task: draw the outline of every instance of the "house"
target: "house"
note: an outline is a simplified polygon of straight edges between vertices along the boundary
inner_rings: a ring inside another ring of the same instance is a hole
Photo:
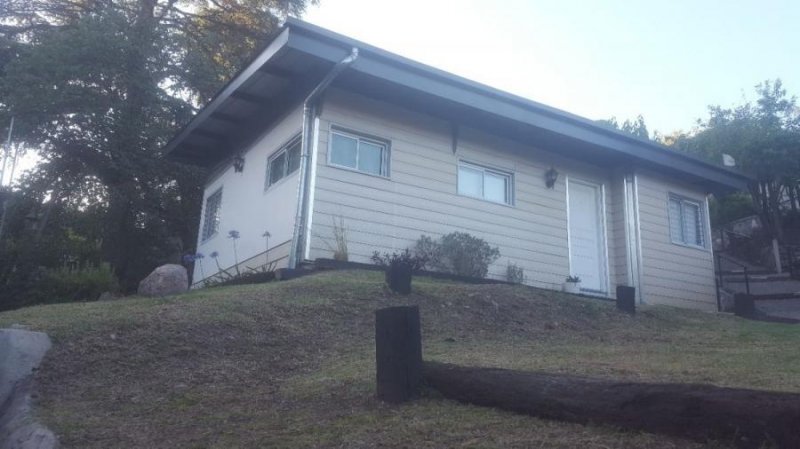
[[[288,267],[334,254],[334,231],[340,223],[346,228],[349,260],[367,263],[373,251],[389,252],[409,247],[423,234],[435,237],[458,230],[478,236],[500,249],[501,257],[490,269],[490,277],[504,278],[509,261],[522,267],[529,285],[560,290],[567,274],[579,275],[585,293],[611,297],[617,285],[635,285],[640,302],[716,309],[714,270],[707,195],[742,188],[748,179],[742,174],[601,126],[589,120],[449,74],[299,20],[290,19],[264,50],[223,88],[165,148],[168,157],[212,169],[206,184],[197,249],[207,256],[216,251],[220,267],[259,266],[269,260]],[[216,273],[216,265],[206,258],[203,272],[196,266],[194,281]],[[239,231],[237,260],[226,234]]]

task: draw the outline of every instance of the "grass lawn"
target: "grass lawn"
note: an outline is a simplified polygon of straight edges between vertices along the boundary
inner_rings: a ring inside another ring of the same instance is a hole
[[[374,399],[374,309],[405,303],[420,305],[423,331],[423,354],[426,359],[463,364],[570,373],[642,381],[697,382],[725,386],[800,392],[800,326],[746,321],[729,316],[663,307],[644,307],[634,318],[616,312],[611,303],[518,286],[468,285],[423,278],[414,279],[414,294],[404,298],[388,293],[378,272],[329,272],[285,282],[202,290],[164,299],[135,298],[105,302],[51,305],[0,313],[0,328],[17,322],[49,333],[55,344],[37,375],[37,413],[58,435],[64,448],[177,448],[338,447],[346,448],[535,447],[582,448],[686,448],[706,446],[658,435],[543,420],[447,401],[428,391],[423,398],[401,406],[387,406]],[[726,447],[724,442],[712,442],[709,447]]]

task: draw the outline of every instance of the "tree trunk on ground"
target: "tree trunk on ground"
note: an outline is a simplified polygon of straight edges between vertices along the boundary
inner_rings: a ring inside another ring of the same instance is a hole
[[[655,384],[624,382],[567,375],[559,375],[499,369],[464,367],[434,362],[424,362],[424,381],[448,398],[477,405],[493,407],[544,418],[580,423],[599,423],[631,429],[672,435],[701,441],[716,440],[731,442],[742,448],[756,448],[765,443],[774,444],[782,448],[800,448],[800,394],[726,388],[694,384]]]

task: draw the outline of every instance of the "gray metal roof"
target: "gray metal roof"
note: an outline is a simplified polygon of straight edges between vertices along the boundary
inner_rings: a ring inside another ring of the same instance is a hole
[[[724,191],[744,188],[749,178],[740,173],[650,141],[607,128],[588,119],[462,78],[302,21],[289,18],[282,29],[256,58],[229,82],[165,148],[166,155],[175,159],[206,166],[215,165],[250,143],[291,107],[296,106],[333,65],[346,56],[354,46],[359,48],[360,56],[352,66],[337,79],[334,86],[426,113],[465,126],[472,127],[530,144],[542,149],[604,165],[625,166],[642,166],[680,178],[689,183],[700,185],[710,191]]]

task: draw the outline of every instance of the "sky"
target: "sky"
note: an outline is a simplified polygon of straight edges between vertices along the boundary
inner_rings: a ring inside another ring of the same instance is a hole
[[[763,80],[781,78],[790,94],[800,94],[800,0],[775,0],[657,0],[548,0],[447,1],[443,0],[324,0],[308,9],[304,20],[412,59],[520,96],[592,119],[616,117],[619,121],[643,115],[650,131],[656,130],[664,134],[691,129],[698,118],[706,118],[708,105],[730,106],[754,99],[754,86]]]

